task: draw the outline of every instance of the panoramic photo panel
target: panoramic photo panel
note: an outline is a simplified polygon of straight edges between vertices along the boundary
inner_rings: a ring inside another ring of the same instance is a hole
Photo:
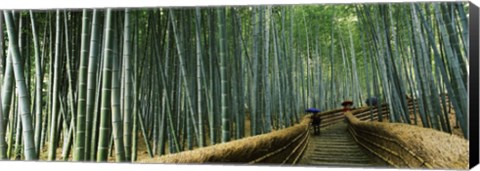
[[[469,163],[469,39],[469,2],[377,3],[185,7],[111,8],[28,10],[0,10],[0,160],[138,163],[166,163],[291,166],[376,168],[469,169]]]

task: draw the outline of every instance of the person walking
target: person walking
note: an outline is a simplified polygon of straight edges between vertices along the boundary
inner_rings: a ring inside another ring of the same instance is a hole
[[[350,111],[352,106],[353,106],[353,101],[349,100],[347,100],[341,103],[341,104],[344,108],[343,107],[343,112],[345,112]]]
[[[310,125],[312,126],[314,131],[314,135],[319,135],[320,133],[320,129],[321,119],[318,113],[322,112],[319,109],[315,108],[309,108],[305,110],[305,112],[313,114],[309,117],[311,117],[311,121]]]
[[[377,98],[375,97],[368,97],[370,98],[366,99],[365,104],[366,102],[367,106],[377,106],[378,102]]]
[[[320,129],[321,119],[319,115],[317,114],[319,113],[313,113],[311,117],[311,124],[313,128],[314,132],[314,135],[320,135]]]

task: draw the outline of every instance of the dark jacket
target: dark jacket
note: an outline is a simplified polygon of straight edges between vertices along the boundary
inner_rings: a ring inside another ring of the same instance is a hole
[[[312,125],[316,126],[320,125],[321,121],[321,119],[319,115],[313,115],[311,116],[312,124]]]

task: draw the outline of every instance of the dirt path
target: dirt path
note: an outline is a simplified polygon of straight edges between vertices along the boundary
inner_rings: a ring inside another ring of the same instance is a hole
[[[309,144],[303,157],[298,164],[301,165],[329,166],[340,167],[378,167],[385,168],[389,166],[384,162],[364,149],[356,143],[347,130],[347,123],[341,122],[322,129],[320,137],[311,135]]]

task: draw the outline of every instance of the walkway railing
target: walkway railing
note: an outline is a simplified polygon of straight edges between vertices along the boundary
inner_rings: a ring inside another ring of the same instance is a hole
[[[227,143],[222,143],[189,151],[166,155],[152,159],[143,160],[138,162],[147,163],[251,163],[270,163],[289,164],[296,163],[300,158],[308,143],[310,118],[304,117],[299,124],[297,124],[291,127],[265,134],[254,136],[232,141]]]
[[[349,130],[356,142],[371,152],[390,164],[396,167],[423,168],[437,168],[464,169],[468,169],[468,141],[462,138],[442,132],[411,125],[396,123],[370,122],[362,121],[353,115],[364,112],[364,109],[345,113],[349,126]]]

